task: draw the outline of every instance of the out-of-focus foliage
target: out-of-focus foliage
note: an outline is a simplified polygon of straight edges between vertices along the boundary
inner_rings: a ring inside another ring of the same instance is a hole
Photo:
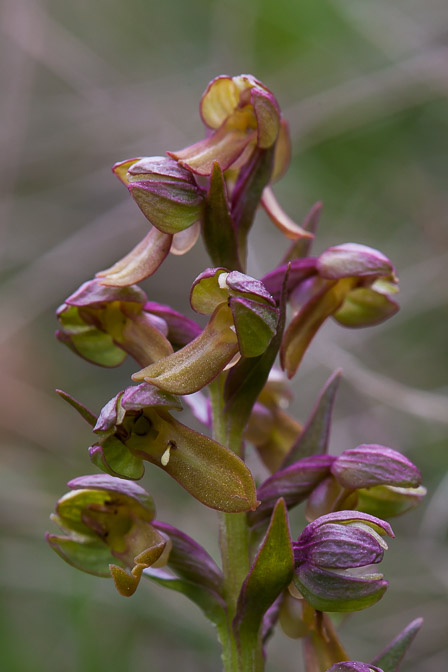
[[[445,662],[448,576],[446,451],[448,372],[445,329],[448,279],[447,179],[448,167],[448,7],[445,0],[276,0],[165,0],[102,0],[3,0],[0,6],[2,39],[0,49],[2,166],[0,216],[2,222],[0,307],[2,464],[0,486],[3,525],[1,554],[0,667],[6,672],[105,672],[182,669],[212,672],[219,654],[211,627],[178,595],[171,595],[148,583],[130,600],[121,600],[110,584],[74,572],[44,546],[43,535],[54,500],[65,491],[65,481],[93,469],[88,461],[89,429],[52,391],[61,386],[97,412],[116,390],[128,386],[132,363],[117,370],[92,369],[54,341],[54,309],[82,283],[119,258],[147,232],[147,223],[109,169],[124,157],[160,154],[189,144],[203,133],[197,110],[199,98],[208,81],[219,73],[252,72],[275,92],[291,128],[294,153],[290,170],[275,189],[287,212],[299,221],[317,199],[324,202],[316,253],[341,242],[354,241],[382,249],[397,264],[401,287],[399,316],[373,329],[357,332],[328,324],[307,353],[296,386],[296,419],[304,421],[329,371],[341,365],[343,372],[332,441],[333,454],[362,443],[381,443],[401,450],[421,468],[429,494],[420,509],[393,523],[397,538],[384,564],[391,588],[379,606],[342,625],[344,641],[354,659],[369,660],[413,617],[424,615],[426,623],[405,665],[406,672],[439,672]],[[159,471],[149,469],[144,480],[154,494],[160,517],[183,529],[216,554],[215,518]],[[198,244],[186,257],[171,257],[144,286],[149,298],[185,311],[188,305],[187,287],[208,264],[205,252]],[[286,246],[261,212],[251,236],[249,273],[259,278],[282,259]],[[298,644],[279,633],[270,644],[269,670],[297,672]],[[297,537],[304,520],[293,518],[293,537]]]

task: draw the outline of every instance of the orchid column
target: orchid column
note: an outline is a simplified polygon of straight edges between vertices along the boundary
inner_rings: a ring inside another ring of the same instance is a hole
[[[225,672],[263,672],[268,638],[279,623],[286,635],[302,639],[306,672],[349,670],[394,672],[421,623],[410,624],[371,665],[348,659],[327,612],[352,612],[372,606],[389,587],[381,573],[368,569],[381,561],[393,528],[384,520],[412,508],[424,494],[418,469],[398,451],[373,443],[345,449],[340,456],[328,455],[330,420],[341,372],[336,372],[325,385],[310,417],[304,424],[286,413],[292,395],[288,378],[294,377],[316,332],[330,317],[346,328],[376,325],[396,313],[397,274],[384,254],[360,244],[347,243],[330,248],[317,257],[309,256],[320,213],[320,203],[313,207],[300,227],[282,210],[270,186],[287,171],[290,153],[288,126],[272,93],[251,75],[213,79],[201,99],[200,112],[207,129],[206,138],[164,157],[138,157],[117,163],[113,169],[152,226],[143,240],[120,260],[75,291],[58,310],[58,339],[85,360],[103,367],[116,367],[131,355],[138,367],[131,379],[95,414],[65,392],[58,392],[91,426],[94,436],[88,453],[93,464],[101,473],[76,478],[68,483],[72,491],[60,499],[53,519],[64,533],[46,535],[52,548],[66,561],[87,573],[112,578],[120,594],[131,597],[143,577],[184,594],[200,608],[217,629]],[[219,512],[220,568],[200,544],[169,523],[156,520],[154,499],[134,482],[144,477],[146,463],[165,471],[200,503]],[[213,266],[200,271],[189,292],[192,310],[209,318],[205,327],[151,298],[136,284],[154,275],[168,254],[186,254],[201,234]],[[249,234],[260,205],[291,245],[284,259],[260,280],[245,274]],[[271,475],[257,486],[244,458],[247,444],[252,444]],[[291,538],[288,511],[305,502],[308,525]],[[204,426],[204,434],[190,428],[175,417],[185,403]],[[285,374],[275,364],[278,355]]]

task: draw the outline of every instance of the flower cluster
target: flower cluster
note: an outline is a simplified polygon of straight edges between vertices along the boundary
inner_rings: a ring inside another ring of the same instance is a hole
[[[326,384],[307,422],[301,423],[286,409],[293,396],[289,385],[318,329],[331,317],[348,329],[379,324],[397,312],[398,281],[393,265],[383,253],[364,245],[348,243],[331,247],[318,256],[309,256],[321,209],[316,203],[300,226],[287,215],[275,198],[272,186],[285,172],[290,158],[289,130],[277,100],[265,85],[250,75],[216,77],[209,85],[199,102],[207,137],[165,156],[131,158],[115,164],[113,170],[151,226],[146,236],[130,253],[73,292],[58,310],[58,339],[84,360],[102,367],[117,367],[130,355],[138,368],[120,392],[105,403],[97,416],[63,391],[58,393],[91,425],[94,437],[88,451],[92,464],[103,472],[69,481],[70,492],[59,499],[53,519],[63,534],[46,534],[50,545],[66,562],[90,574],[112,578],[121,595],[132,596],[143,577],[184,594],[199,607],[218,629],[226,672],[262,672],[264,663],[264,644],[278,621],[292,637],[303,637],[306,672],[380,672],[396,670],[383,662],[406,649],[421,623],[410,625],[373,664],[350,661],[326,612],[352,612],[370,607],[382,597],[389,583],[371,567],[382,561],[392,529],[385,520],[413,508],[425,493],[418,468],[398,451],[378,444],[363,444],[331,456],[328,451],[331,414],[341,372],[336,372]],[[196,541],[168,523],[156,521],[154,501],[135,481],[144,477],[146,463],[163,470],[200,503],[219,512],[222,570]],[[171,307],[151,300],[137,284],[154,275],[169,253],[177,255],[187,253],[201,235],[211,264],[198,274],[190,289],[190,307],[207,322],[204,327]],[[282,262],[259,279],[246,274],[248,236],[260,205],[291,246]],[[270,475],[257,486],[244,457],[247,443],[253,444]],[[308,525],[291,541],[289,510],[304,502]],[[206,429],[204,434],[176,420],[185,403]],[[275,366],[278,355],[282,371]]]

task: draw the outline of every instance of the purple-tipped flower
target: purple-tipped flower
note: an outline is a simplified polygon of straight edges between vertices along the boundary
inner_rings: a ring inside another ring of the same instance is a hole
[[[347,450],[337,457],[331,468],[332,473],[340,484],[347,489],[369,488],[379,485],[390,485],[402,487],[418,487],[421,482],[421,474],[418,468],[401,453],[385,446],[373,444],[362,444],[356,448]]]
[[[351,328],[365,327],[381,323],[397,312],[399,306],[390,296],[398,291],[397,280],[393,265],[381,252],[369,247],[352,243],[347,243],[327,249],[319,258],[294,259],[291,263],[287,288],[290,301],[296,313],[285,334],[282,345],[281,358],[282,365],[290,378],[294,375],[310,342],[324,321],[331,316],[342,325]],[[287,265],[283,265],[266,275],[263,279],[264,284],[274,297],[279,298]]]
[[[182,165],[197,175],[212,176],[217,164],[226,177],[227,189],[231,197],[229,204],[240,243],[243,242],[252,221],[259,199],[273,223],[289,238],[295,240],[301,237],[312,237],[312,235],[299,226],[283,212],[268,184],[277,181],[287,169],[290,158],[290,141],[288,125],[282,117],[278,102],[266,86],[249,74],[234,77],[220,76],[211,81],[202,97],[200,107],[201,116],[209,131],[206,138],[184,149],[168,153]]]
[[[353,511],[343,511],[322,516],[311,523],[304,529],[297,542],[293,544],[296,567],[294,581],[297,588],[311,605],[319,611],[333,611],[350,612],[367,608],[379,600],[387,589],[388,582],[383,579],[383,575],[366,569],[372,565],[381,562],[387,545],[382,537],[386,535],[393,537],[393,532],[389,524],[375,517]]]
[[[198,238],[204,205],[203,191],[197,184],[191,173],[180,166],[173,159],[166,157],[146,157],[127,160],[114,165],[113,171],[128,190],[145,216],[153,227],[146,236],[132,251],[111,267],[96,274],[102,284],[114,286],[127,286],[137,283],[155,273],[170,251],[174,254],[184,254],[194,245]]]
[[[182,408],[177,399],[153,386],[145,383],[138,386],[128,388],[109,401],[102,410],[94,429],[98,439],[89,449],[91,459],[100,469],[112,475],[134,480],[141,478],[144,472],[144,461],[152,463],[165,471],[193,496],[208,507],[229,512],[240,512],[254,509],[257,505],[255,485],[250,471],[241,459],[233,452],[212,439],[178,422],[168,411]]]
[[[400,514],[417,505],[426,492],[421,485],[421,474],[417,467],[399,452],[385,446],[370,444],[364,444],[352,449],[347,450],[335,458],[331,468],[331,474],[317,486],[310,496],[307,505],[307,518],[312,520],[329,511],[347,508],[356,509],[386,519]]]
[[[156,362],[133,375],[134,380],[147,382],[173,394],[192,394],[211,382],[225,367],[239,351],[244,357],[256,357],[265,351],[276,332],[278,320],[278,310],[273,299],[260,281],[236,271],[230,272],[221,268],[212,268],[205,271],[194,281],[191,292],[191,304],[196,313],[211,314],[209,323],[199,336],[179,351]]]
[[[343,661],[345,662],[340,662],[333,665],[326,672],[384,672],[381,669],[373,665],[357,661]]]
[[[280,109],[274,96],[263,84],[250,75],[243,75],[235,77],[220,76],[211,81],[201,99],[200,112],[205,125],[212,131],[207,138],[181,150],[168,153],[189,170],[200,175],[210,175],[216,160],[224,171],[247,163],[256,148],[267,149],[275,144],[281,132],[287,136],[287,129],[282,123]],[[282,143],[289,147],[289,138]],[[285,157],[289,151],[283,150]]]
[[[153,566],[163,566],[167,562],[170,545],[169,538],[152,525],[155,509],[153,501],[146,491],[138,485],[105,475],[98,474],[76,478],[68,483],[71,490],[58,501],[55,514],[51,517],[64,532],[65,536],[46,533],[50,545],[66,562],[87,573],[105,577],[113,577],[118,590],[122,595],[131,596],[136,589],[144,569]]]
[[[119,288],[103,286],[96,279],[85,283],[65,301],[57,313],[61,328],[56,334],[57,338],[71,348],[74,352],[95,364],[108,367],[119,366],[129,353],[140,365],[145,366],[171,354],[174,347],[183,346],[201,333],[201,329],[196,323],[166,306],[148,302],[145,293],[137,286]]]

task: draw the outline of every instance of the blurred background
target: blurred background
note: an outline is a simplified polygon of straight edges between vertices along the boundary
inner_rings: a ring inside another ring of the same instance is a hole
[[[87,456],[91,430],[53,392],[60,386],[96,411],[128,381],[136,366],[129,361],[115,371],[91,367],[54,340],[55,308],[84,281],[125,254],[148,231],[145,219],[111,172],[113,162],[135,156],[156,155],[188,145],[204,136],[197,103],[208,81],[218,74],[252,73],[273,90],[290,124],[294,151],[290,170],[275,190],[286,211],[299,222],[317,199],[325,204],[314,252],[348,240],[378,247],[395,262],[401,281],[401,313],[385,325],[357,332],[327,323],[307,354],[294,384],[296,418],[305,420],[325,379],[340,365],[345,373],[338,397],[331,447],[333,453],[372,441],[400,449],[421,467],[429,493],[422,507],[393,523],[396,535],[383,566],[392,586],[379,605],[342,623],[342,638],[353,658],[368,661],[413,618],[424,615],[426,621],[402,672],[437,672],[447,667],[448,577],[448,499],[447,454],[448,396],[447,310],[448,292],[448,6],[445,0],[231,0],[76,0],[2,0],[0,58],[2,155],[0,332],[1,352],[1,433],[0,514],[2,521],[0,564],[0,669],[5,672],[153,672],[178,669],[211,672],[221,668],[214,633],[202,614],[182,597],[150,584],[142,586],[131,600],[118,596],[111,582],[85,575],[64,564],[44,543],[43,534],[51,525],[47,518],[71,477],[94,471]],[[159,518],[187,531],[216,555],[216,519],[161,472],[149,466],[143,484],[155,495]],[[186,257],[169,257],[157,274],[143,284],[150,298],[186,311],[190,283],[209,263],[200,243]],[[261,213],[253,230],[249,272],[259,277],[279,262],[287,246]],[[268,672],[301,672],[300,644],[278,632],[269,645]]]

